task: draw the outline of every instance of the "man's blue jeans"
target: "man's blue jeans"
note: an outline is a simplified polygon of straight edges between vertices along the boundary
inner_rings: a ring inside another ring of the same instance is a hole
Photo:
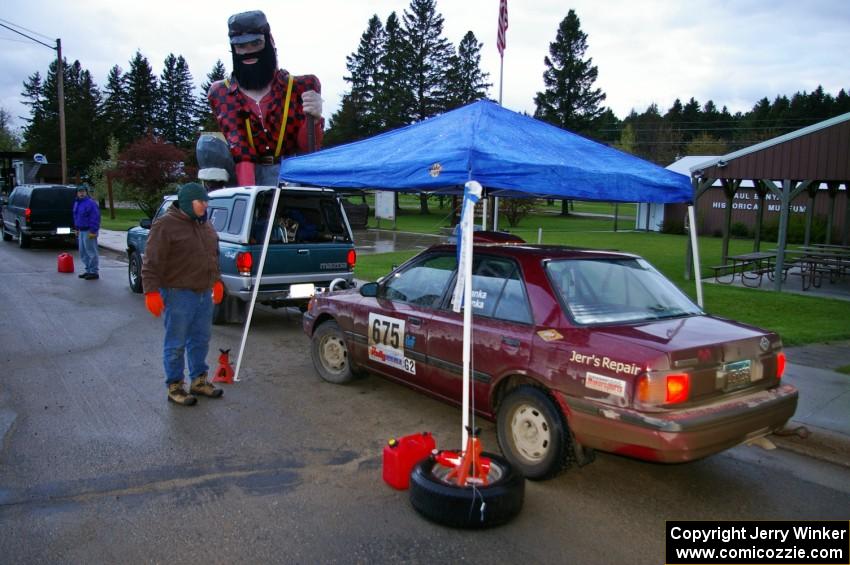
[[[98,274],[99,260],[97,238],[89,238],[89,231],[80,231],[78,234],[78,245],[80,258],[85,268],[85,273]]]
[[[185,289],[160,289],[165,306],[164,315],[165,334],[163,352],[166,385],[184,380],[184,352],[187,361],[190,378],[194,378],[209,371],[206,361],[211,333],[213,305],[210,291],[197,292]]]

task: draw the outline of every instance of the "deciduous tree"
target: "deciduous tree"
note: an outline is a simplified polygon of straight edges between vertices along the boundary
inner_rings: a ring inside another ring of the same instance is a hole
[[[155,213],[164,195],[177,183],[189,176],[184,167],[186,152],[151,135],[148,135],[134,142],[119,154],[115,176],[128,188],[128,195],[150,218]]]

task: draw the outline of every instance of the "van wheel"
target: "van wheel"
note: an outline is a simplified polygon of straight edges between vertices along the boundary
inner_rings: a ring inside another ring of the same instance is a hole
[[[141,270],[142,268],[142,260],[139,254],[135,252],[131,252],[129,260],[128,271],[128,280],[130,289],[135,293],[143,293]]]
[[[352,380],[353,376],[349,354],[342,332],[335,321],[327,321],[319,326],[314,332],[311,343],[311,354],[314,366],[324,380],[336,384],[343,384]]]
[[[31,236],[24,234],[18,225],[17,232],[18,244],[20,248],[29,248],[31,245]]]
[[[554,476],[567,466],[569,460],[570,448],[568,429],[563,417],[547,393],[543,390],[534,386],[522,385],[510,392],[498,408],[497,419],[497,436],[499,445],[503,454],[527,479],[538,480],[546,479]]]

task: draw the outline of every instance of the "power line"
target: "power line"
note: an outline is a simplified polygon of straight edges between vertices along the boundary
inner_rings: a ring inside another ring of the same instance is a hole
[[[13,28],[3,23],[0,23],[0,26],[29,39],[34,42],[38,43],[55,51],[56,47],[45,43],[28,35]]]
[[[36,35],[40,36],[49,41],[54,39],[50,37],[30,29],[24,27],[7,20],[0,18],[0,22],[10,25]]]

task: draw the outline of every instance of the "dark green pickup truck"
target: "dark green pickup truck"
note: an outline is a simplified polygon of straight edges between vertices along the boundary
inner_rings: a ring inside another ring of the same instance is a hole
[[[283,187],[281,192],[272,228],[266,261],[256,301],[273,306],[305,306],[313,294],[330,288],[344,288],[352,285],[356,257],[351,230],[339,196],[334,192],[326,189],[302,187]],[[275,189],[271,187],[237,187],[216,190],[209,193],[208,220],[219,234],[220,267],[225,288],[225,299],[215,308],[214,323],[242,322],[254,288]],[[152,220],[140,220],[140,226],[131,228],[127,233],[128,275],[130,288],[135,292],[142,292],[141,270],[145,247]],[[162,215],[177,197],[168,196],[157,212],[156,217]]]

